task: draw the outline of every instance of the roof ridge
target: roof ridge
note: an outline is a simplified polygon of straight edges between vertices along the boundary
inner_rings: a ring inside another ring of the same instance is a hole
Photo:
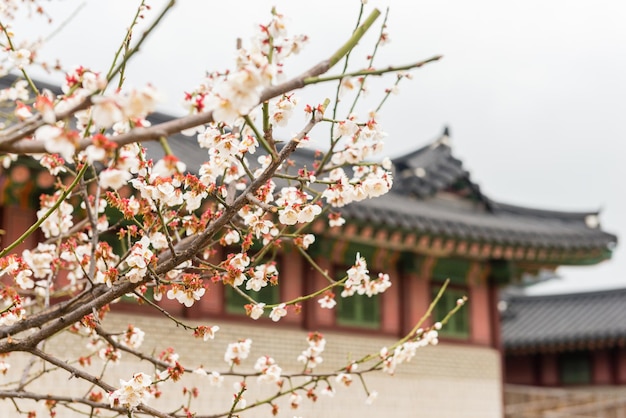
[[[514,212],[519,214],[534,215],[545,215],[551,217],[559,217],[567,219],[572,219],[584,221],[586,216],[597,216],[600,214],[600,210],[590,211],[567,211],[548,209],[544,209],[513,204],[500,202],[489,198],[487,198],[490,204],[495,211],[500,210]]]
[[[542,295],[517,295],[506,297],[507,302],[523,301],[532,300],[532,301],[539,300],[573,299],[578,299],[596,296],[613,295],[620,295],[626,292],[626,287],[621,288],[614,288],[591,291],[574,292]]]

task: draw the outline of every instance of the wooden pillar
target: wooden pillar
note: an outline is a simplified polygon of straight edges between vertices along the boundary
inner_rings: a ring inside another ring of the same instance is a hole
[[[392,285],[380,296],[381,298],[381,331],[386,334],[399,335],[402,331],[402,322],[401,318],[403,314],[401,311],[401,287],[400,278],[394,265],[393,267],[388,267],[385,273],[389,274]]]
[[[626,384],[626,348],[620,347],[617,351],[615,357],[616,358],[615,375],[616,384],[621,385]]]
[[[11,205],[2,207],[2,228],[6,233],[0,237],[2,248],[11,244],[23,234],[36,220],[36,213],[34,209]],[[13,252],[20,254],[23,250],[37,247],[37,238],[38,232],[35,232],[25,239],[23,243],[17,246]]]
[[[224,314],[225,308],[224,286],[222,282],[214,283],[208,280],[206,283],[206,291],[202,298],[189,308],[184,308],[182,313],[189,318],[197,319]],[[224,251],[222,247],[215,245],[215,251],[210,256],[208,261],[216,265],[220,263],[223,259]],[[158,304],[163,307],[167,306],[171,309],[179,310],[170,303],[172,302],[179,303],[176,301],[164,300],[168,298],[164,295],[162,301]]]
[[[480,263],[474,262],[470,268],[468,274],[467,281],[469,288],[469,301],[465,309],[469,309],[470,325],[470,338],[473,344],[488,346],[493,346],[492,336],[492,315],[493,313],[491,308],[492,302],[490,293],[486,278],[481,273],[482,269]]]
[[[542,386],[558,386],[560,383],[558,362],[558,358],[557,354],[551,353],[545,353],[541,355],[540,362],[541,362],[540,371],[540,380],[539,384]]]
[[[206,291],[202,298],[189,308],[185,308],[185,315],[186,317],[195,319],[204,318],[212,316],[214,317],[220,315],[224,312],[224,285],[220,282],[216,283],[208,283],[206,286]],[[163,301],[159,304],[163,307]],[[163,299],[167,299],[165,295]]]
[[[610,354],[608,350],[596,350],[591,353],[592,357],[592,383],[595,385],[609,385],[613,383],[611,361]]]
[[[304,308],[305,312],[305,325],[307,329],[313,330],[325,327],[332,327],[335,323],[335,319],[336,309],[331,309],[333,310],[322,308],[317,301],[318,298],[306,301]],[[320,289],[328,285],[328,281],[316,270],[309,266],[305,270],[305,292],[310,293]],[[314,260],[321,269],[333,274],[331,262],[328,257],[319,257]],[[335,297],[341,297],[338,293]]]
[[[409,332],[426,312],[430,304],[431,294],[428,277],[424,277],[419,273],[409,272],[402,275],[400,279],[402,290],[400,297],[402,306],[402,328],[401,332],[405,334]]]
[[[505,382],[510,384],[531,385],[536,385],[536,370],[537,368],[535,364],[536,356],[531,354],[527,354],[525,355],[507,355],[505,358],[505,365],[507,372],[505,376]]]
[[[296,249],[287,249],[281,258],[281,262],[279,266],[279,278],[280,300],[285,301],[292,300],[304,294],[304,274],[306,262]],[[302,325],[304,322],[304,313],[295,314],[289,307],[289,314],[280,321],[285,323]]]

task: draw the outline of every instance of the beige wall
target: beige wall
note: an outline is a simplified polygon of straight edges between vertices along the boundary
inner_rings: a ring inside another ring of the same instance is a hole
[[[366,396],[357,379],[350,388],[336,387],[337,393],[333,399],[320,396],[316,404],[304,398],[299,410],[292,410],[287,406],[281,407],[278,417],[379,417],[383,416],[406,417],[468,417],[485,418],[502,416],[500,362],[498,351],[489,348],[443,343],[438,346],[422,349],[412,361],[400,368],[394,378],[377,372],[366,377],[368,388],[379,392],[379,398],[370,407],[364,403]],[[301,370],[302,366],[295,359],[306,346],[306,332],[295,328],[269,326],[256,322],[217,323],[222,327],[215,340],[207,342],[195,339],[190,334],[175,328],[166,320],[161,318],[110,314],[104,325],[110,331],[123,331],[129,321],[145,331],[148,337],[141,348],[145,351],[160,351],[169,346],[175,347],[180,355],[182,364],[193,368],[202,365],[208,370],[226,371],[227,367],[222,357],[228,343],[247,337],[253,340],[252,353],[241,369],[251,369],[257,357],[267,354],[275,358],[284,371]],[[348,358],[357,358],[365,353],[378,352],[383,345],[390,344],[394,340],[350,334],[326,333],[327,343],[324,359],[318,370],[332,370],[345,366]],[[196,385],[200,390],[197,411],[205,415],[227,410],[233,393],[232,384],[235,378],[228,378],[220,390],[209,386],[206,380],[193,375],[193,383],[185,379],[187,386]],[[51,393],[81,395],[87,390],[77,379],[69,379],[65,370],[48,376],[31,389]],[[78,341],[75,336],[60,334],[46,347],[46,351],[59,353],[62,359],[71,360],[77,352],[83,354],[84,341]],[[153,372],[150,364],[133,361],[128,354],[124,354],[122,364],[106,376],[106,381],[114,385],[118,385],[118,378],[129,379],[134,371]],[[162,387],[164,399],[150,400],[149,405],[157,406],[167,404],[167,409],[174,409],[184,401],[178,384],[164,383]],[[19,366],[28,363],[25,356],[13,355],[6,360],[13,365],[10,373],[0,377],[1,384],[20,378],[22,372]],[[0,417],[18,417],[8,400],[0,400]],[[264,393],[248,391],[245,396],[249,403],[258,397],[272,393],[276,388],[265,385]],[[271,417],[270,407],[263,406],[244,416],[251,417]],[[95,373],[103,363],[97,359],[90,369]],[[59,417],[71,417],[65,410],[59,410]],[[256,387],[256,381],[249,381],[251,389]],[[210,321],[203,325],[215,325]]]

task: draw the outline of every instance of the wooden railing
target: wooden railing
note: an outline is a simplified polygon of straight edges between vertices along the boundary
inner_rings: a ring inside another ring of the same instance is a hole
[[[560,388],[549,388],[513,385],[505,385],[505,418],[626,418],[626,387],[584,387],[568,389]]]

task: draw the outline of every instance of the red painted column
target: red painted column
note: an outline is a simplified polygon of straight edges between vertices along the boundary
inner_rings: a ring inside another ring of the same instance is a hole
[[[402,330],[402,322],[401,317],[403,314],[401,311],[401,289],[400,278],[396,268],[387,268],[386,273],[389,274],[392,285],[381,295],[381,331],[387,334],[399,335]]]
[[[616,369],[615,373],[616,379],[616,384],[621,385],[626,383],[626,350],[624,347],[620,347],[615,356],[616,360]]]
[[[0,237],[2,247],[8,246],[21,236],[35,221],[36,217],[36,213],[34,209],[20,207],[11,205],[3,207],[3,223],[2,228],[6,233]],[[36,233],[34,233],[27,237],[24,242],[16,247],[13,252],[19,254],[26,249],[31,249],[37,246]]]
[[[422,277],[418,274],[410,272],[399,277],[402,284],[402,291],[400,297],[402,304],[402,313],[403,317],[402,324],[402,333],[405,334],[411,331],[428,309],[430,302],[430,290],[428,277]],[[428,322],[423,325],[428,325]]]
[[[318,328],[331,327],[335,325],[335,319],[336,309],[327,309],[321,308],[317,298],[306,301],[303,309],[305,310],[305,325],[308,330],[317,330]],[[306,283],[304,288],[307,293],[311,293],[322,288],[326,287],[329,283],[322,274],[310,266],[306,266],[305,270],[305,279]],[[322,270],[326,270],[332,276],[333,273],[331,261],[327,257],[322,258],[316,258],[315,261]],[[336,298],[341,297],[337,293]]]
[[[489,289],[484,280],[472,280],[469,285],[469,300],[465,309],[469,309],[470,319],[470,323],[471,341],[475,344],[487,346],[492,346],[492,339],[491,328],[492,324],[491,315],[491,303]]]
[[[304,266],[306,262],[300,254],[294,249],[287,249],[282,256],[280,265],[278,266],[279,270],[279,280],[280,298],[281,302],[295,299],[304,294]],[[288,308],[289,312],[287,316],[280,321],[291,324],[297,324],[302,325],[304,321],[304,313],[294,313],[292,308]]]
[[[193,306],[190,308],[186,308],[183,304],[179,303],[176,299],[169,299],[166,294],[162,294],[162,299],[156,303],[163,309],[171,315],[177,318],[185,317],[186,316],[194,318],[198,318],[200,316],[192,311],[194,310]],[[195,310],[198,310],[200,307],[196,306]],[[143,311],[147,312],[150,310],[145,310]]]
[[[531,355],[508,355],[505,360],[505,366],[507,371],[506,376],[506,383],[526,385],[536,385],[535,378],[535,356]]]
[[[500,299],[499,289],[496,283],[488,283],[489,301],[488,301],[490,313],[491,337],[491,346],[499,350],[503,356],[504,353],[502,345],[502,336],[500,312],[498,306]]]
[[[495,347],[494,342],[494,319],[497,320],[499,315],[493,308],[497,308],[497,289],[495,294],[488,279],[489,268],[485,264],[478,261],[473,261],[466,275],[466,281],[468,288],[468,295],[469,300],[467,306],[462,309],[469,309],[470,341],[474,344]]]
[[[172,309],[180,315],[181,314],[188,318],[199,319],[212,316],[217,316],[224,313],[224,286],[222,282],[214,283],[208,280],[206,284],[206,291],[202,298],[189,308],[186,308],[175,300],[169,300],[165,294],[159,305],[167,310]],[[209,262],[217,266],[223,259],[223,247],[215,245],[215,252],[209,256]],[[183,307],[181,308],[175,306],[174,303]]]
[[[560,382],[558,366],[558,359],[556,354],[549,353],[541,355],[540,380],[540,385],[545,386],[558,386]]]
[[[224,312],[224,285],[220,282],[216,283],[209,283],[206,287],[206,291],[202,298],[189,308],[185,308],[185,316],[189,318],[198,319],[213,316],[218,316]],[[160,306],[166,305],[174,308],[171,303],[165,302],[162,300]],[[168,299],[165,295],[163,299]],[[168,301],[173,302],[179,303],[176,301]]]
[[[608,385],[612,384],[612,369],[611,364],[610,353],[606,350],[597,350],[592,352],[592,383],[595,385]]]

